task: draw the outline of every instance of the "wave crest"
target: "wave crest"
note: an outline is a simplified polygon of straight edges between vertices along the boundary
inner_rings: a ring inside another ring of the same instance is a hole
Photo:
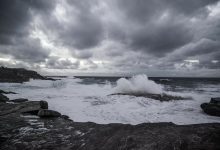
[[[154,82],[154,81],[148,79],[148,78],[145,74],[142,74],[134,76],[133,77],[129,79],[121,78],[118,81],[117,79],[117,84],[115,88],[115,92],[120,93],[138,94],[143,94],[148,93],[159,94],[163,93],[163,86]]]

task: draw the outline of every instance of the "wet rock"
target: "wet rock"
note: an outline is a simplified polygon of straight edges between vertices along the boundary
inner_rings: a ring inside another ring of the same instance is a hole
[[[24,113],[37,114],[40,109],[44,109],[41,104],[41,101],[26,101],[28,102],[24,102],[11,104],[4,103],[0,105],[0,116],[3,115],[14,113],[21,114],[19,113]],[[45,102],[44,100],[44,104],[46,104]]]
[[[201,107],[206,114],[214,116],[220,116],[220,105],[213,103],[204,103],[200,105],[202,106]]]
[[[206,114],[214,116],[220,116],[220,98],[218,97],[214,98],[211,98],[210,102],[208,103],[204,103],[200,105],[200,106]]]
[[[58,112],[53,110],[44,109],[42,109],[38,111],[38,116],[41,117],[59,117],[62,115]]]
[[[19,99],[14,99],[9,101],[16,103],[27,102],[28,100],[29,99],[21,98],[17,98]]]
[[[48,109],[48,102],[46,101],[40,101],[40,107],[43,109]]]
[[[0,103],[4,103],[8,101],[10,99],[8,97],[0,93]]]
[[[144,97],[153,99],[161,101],[166,101],[177,100],[192,99],[191,97],[187,97],[187,98],[179,96],[175,96],[166,94],[165,93],[161,94],[157,94],[145,93],[144,94],[140,93],[116,93],[114,94],[109,94],[112,95],[127,95],[139,97]]]

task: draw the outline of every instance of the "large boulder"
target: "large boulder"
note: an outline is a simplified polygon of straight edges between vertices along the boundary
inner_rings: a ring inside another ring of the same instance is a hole
[[[213,116],[220,116],[220,101],[219,103],[220,98],[211,98],[210,102],[209,103],[205,103],[201,104],[201,107],[205,113]]]
[[[61,114],[59,112],[52,110],[44,109],[42,109],[38,111],[38,116],[41,117],[61,117]]]

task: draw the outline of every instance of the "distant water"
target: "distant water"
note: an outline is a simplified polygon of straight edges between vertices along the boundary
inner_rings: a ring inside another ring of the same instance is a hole
[[[103,124],[110,123],[123,123],[136,124],[146,122],[173,122],[177,124],[194,124],[199,123],[220,122],[220,118],[208,115],[203,112],[200,107],[201,103],[209,101],[211,97],[220,97],[220,78],[162,78],[156,77],[148,79],[146,75],[139,75],[129,79],[130,78],[110,77],[74,77],[58,78],[61,80],[53,81],[32,80],[23,84],[17,83],[0,83],[0,89],[13,91],[19,93],[15,95],[11,94],[8,95],[11,99],[16,98],[27,98],[31,100],[45,100],[49,102],[50,109],[55,109],[66,115],[70,116],[74,121],[85,122],[90,121]],[[192,97],[192,99],[166,102],[162,102],[148,98],[122,95],[108,95],[114,93],[119,93],[121,92],[129,92],[133,93],[137,92],[142,93],[146,92],[147,93],[165,93],[173,95],[177,95],[187,97]]]

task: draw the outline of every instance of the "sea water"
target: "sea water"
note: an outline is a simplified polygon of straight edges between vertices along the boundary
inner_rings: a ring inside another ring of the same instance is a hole
[[[89,122],[87,121],[95,122],[100,124],[115,123],[136,124],[150,122],[172,122],[178,124],[192,124],[203,123],[220,122],[220,117],[210,116],[204,113],[200,107],[200,103],[209,102],[211,97],[220,97],[220,78],[149,78],[145,75],[138,75],[131,78],[107,77],[73,77],[57,78],[57,81],[43,80],[30,80],[29,82],[21,83],[0,83],[0,89],[15,92],[19,94],[6,94],[10,99],[21,98],[26,98],[30,100],[46,100],[49,104],[49,109],[57,110],[63,114],[68,116],[73,120],[77,122]],[[141,93],[141,94],[148,93],[154,93],[156,94],[165,93],[178,96],[189,97],[189,99],[175,101],[164,102],[144,97],[138,97],[126,95],[110,95],[114,93],[126,93],[130,94]]]

